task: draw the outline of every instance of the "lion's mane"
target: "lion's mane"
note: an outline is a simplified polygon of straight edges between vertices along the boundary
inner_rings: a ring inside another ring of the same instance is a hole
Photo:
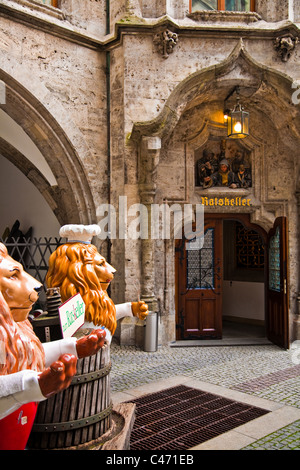
[[[10,310],[1,292],[0,293],[0,375],[4,375],[14,373],[25,369],[29,369],[41,372],[45,367],[45,356],[43,347],[33,330],[32,326],[29,320],[19,322],[15,322],[12,317]]]
[[[49,288],[59,287],[62,301],[64,302],[79,292],[85,304],[85,317],[86,321],[91,322],[96,326],[105,326],[113,335],[117,326],[115,305],[106,292],[102,288],[99,279],[95,270],[95,257],[97,253],[97,249],[94,245],[78,243],[67,243],[58,247],[51,255],[49,259],[49,268],[46,277],[46,283]]]
[[[45,356],[43,347],[40,341],[35,334],[29,320],[19,322],[15,322],[1,291],[0,292],[0,375],[4,375],[14,373],[26,369],[34,370],[40,372],[45,368]],[[0,263],[4,258],[8,256],[7,248],[1,242],[0,247]]]

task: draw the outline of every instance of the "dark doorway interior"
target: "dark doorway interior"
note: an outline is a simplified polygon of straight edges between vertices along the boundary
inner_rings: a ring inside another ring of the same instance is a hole
[[[177,341],[196,343],[221,345],[230,344],[267,344],[271,341],[276,343],[270,336],[270,328],[279,322],[270,321],[269,297],[269,265],[268,261],[270,253],[267,233],[259,226],[251,223],[249,214],[205,214],[205,234],[214,229],[212,263],[205,272],[204,283],[189,284],[189,260],[191,256],[187,249],[187,241],[181,241],[176,247],[177,299],[177,314],[176,337]],[[214,310],[205,308],[207,304],[216,306]],[[211,277],[211,281],[207,282],[208,273]],[[200,272],[198,278],[204,279]]]
[[[222,316],[223,338],[263,338],[266,336],[265,327],[265,243],[263,237],[255,230],[251,226],[247,227],[241,220],[223,220],[223,299]]]
[[[268,233],[259,226],[251,223],[249,214],[206,214],[204,226],[204,243],[203,248],[189,247],[190,241],[181,239],[176,245],[176,296],[177,300],[176,327],[176,340],[193,341],[218,345],[239,343],[243,344],[248,341],[251,345],[254,338],[259,344],[266,340],[287,350],[289,344],[288,325],[289,288],[288,269],[288,222],[286,217],[280,217],[275,220],[272,228]]]

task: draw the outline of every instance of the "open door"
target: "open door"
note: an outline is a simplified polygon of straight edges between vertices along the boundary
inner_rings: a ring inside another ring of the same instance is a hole
[[[177,339],[210,338],[216,338],[221,339],[222,335],[222,226],[222,220],[206,220],[204,230],[204,243],[202,247],[197,246],[197,239],[190,241],[184,239],[179,241],[176,248],[176,258],[178,286],[177,323]]]
[[[275,344],[285,349],[289,348],[288,308],[289,304],[288,294],[289,290],[288,281],[288,230],[286,217],[280,217],[275,220],[274,225],[268,234],[267,247],[266,297],[266,331],[268,339]]]

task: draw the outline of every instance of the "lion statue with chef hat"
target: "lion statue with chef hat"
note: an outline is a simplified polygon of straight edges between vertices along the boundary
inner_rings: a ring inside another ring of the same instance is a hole
[[[71,224],[62,226],[59,233],[62,238],[67,238],[67,242],[56,249],[49,258],[49,268],[46,277],[46,283],[49,288],[59,287],[62,303],[79,292],[85,304],[85,323],[83,328],[90,328],[101,327],[106,329],[106,340],[109,344],[117,326],[117,321],[123,317],[134,316],[142,320],[148,315],[148,305],[143,301],[131,302],[115,305],[106,290],[114,277],[115,270],[98,251],[96,247],[91,243],[94,236],[99,236],[101,230],[98,225],[77,225]]]

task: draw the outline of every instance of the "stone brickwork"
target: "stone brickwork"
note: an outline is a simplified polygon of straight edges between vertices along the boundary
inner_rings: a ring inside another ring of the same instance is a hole
[[[0,106],[24,129],[40,149],[57,181],[57,187],[39,183],[43,195],[49,202],[60,223],[98,223],[102,215],[102,204],[112,204],[119,220],[119,196],[126,196],[128,207],[140,202],[149,208],[152,203],[199,204],[203,197],[231,198],[233,190],[213,188],[206,190],[195,186],[195,157],[212,141],[220,141],[227,136],[223,118],[224,102],[234,87],[239,86],[243,103],[251,115],[251,135],[237,145],[250,155],[253,183],[251,188],[236,190],[235,195],[251,200],[249,207],[234,207],[232,213],[249,212],[252,221],[269,231],[276,217],[286,215],[289,221],[290,273],[290,319],[291,331],[296,318],[299,289],[299,196],[299,128],[300,106],[295,82],[300,79],[299,61],[300,49],[299,12],[298,2],[257,0],[256,13],[213,12],[189,13],[189,0],[146,2],[142,0],[61,0],[56,8],[28,0],[1,1],[0,6],[0,77],[7,85],[7,104]],[[112,296],[116,303],[136,299],[138,291],[152,309],[160,312],[159,344],[165,344],[175,339],[175,293],[174,240],[134,240],[118,237],[112,240],[111,262],[118,270],[112,289]],[[128,320],[118,330],[123,341],[140,343],[141,330]],[[226,207],[209,207],[210,212],[226,212]],[[9,159],[9,150],[3,144],[0,149]],[[109,256],[108,243],[102,243],[101,248]],[[43,175],[30,177],[35,184]],[[234,152],[228,142],[226,152]],[[232,106],[235,100],[228,98],[228,105]]]

